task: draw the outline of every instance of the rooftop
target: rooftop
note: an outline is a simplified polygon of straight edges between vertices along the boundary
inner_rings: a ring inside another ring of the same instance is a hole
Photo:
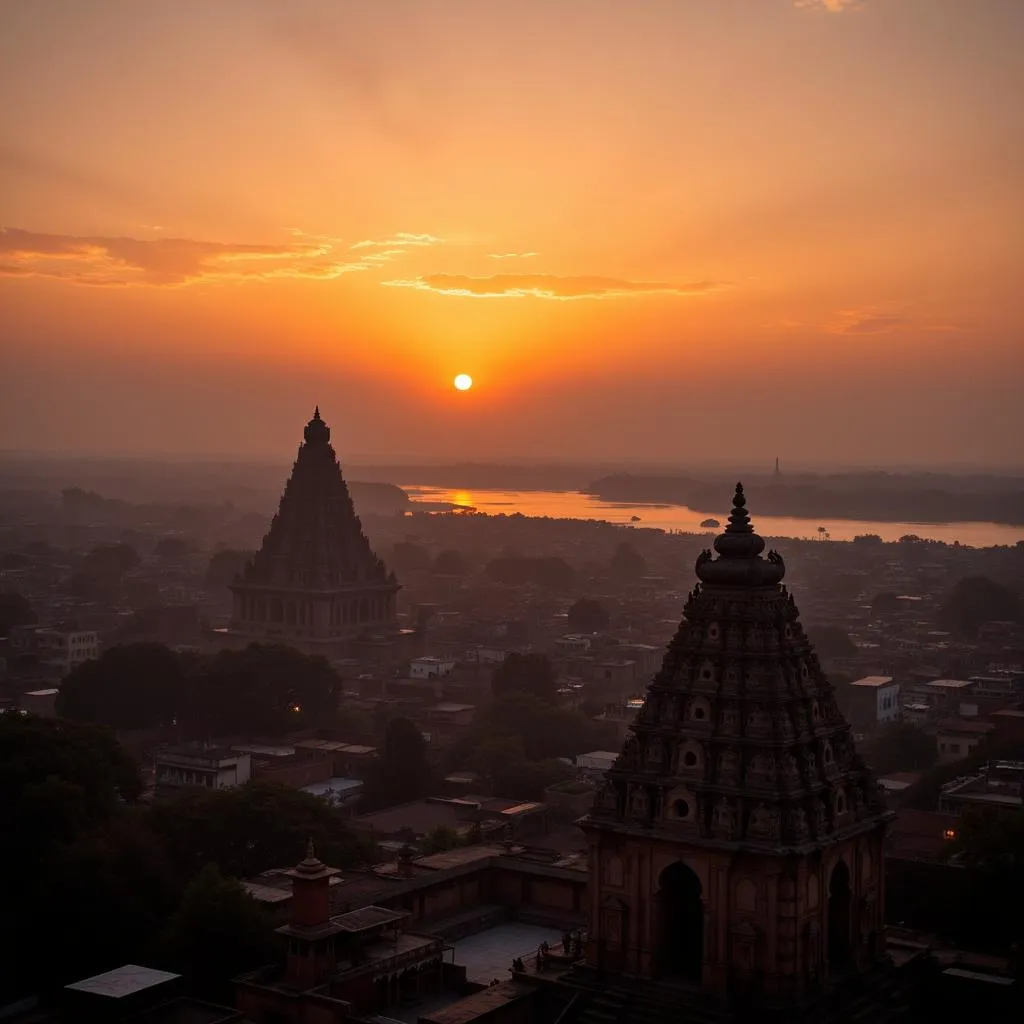
[[[974,685],[972,681],[968,680],[946,679],[937,679],[926,684],[927,686],[939,689],[956,690],[967,688]]]
[[[128,964],[105,973],[65,986],[69,990],[83,992],[114,999],[119,999],[179,979],[180,975],[138,965]]]
[[[334,919],[332,923],[343,931],[351,933],[363,932],[374,928],[396,923],[405,919],[409,916],[408,912],[391,910],[387,908],[375,906],[369,906],[358,910],[351,911]]]
[[[875,675],[877,676],[869,676],[853,681],[850,685],[854,686],[878,688],[892,684],[894,681],[893,677]]]

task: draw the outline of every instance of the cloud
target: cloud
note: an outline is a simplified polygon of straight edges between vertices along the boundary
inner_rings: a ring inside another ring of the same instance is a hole
[[[540,254],[536,252],[530,251],[528,252],[516,252],[496,253],[488,254],[489,258],[498,260],[511,259],[522,259],[535,257]]]
[[[960,328],[951,325],[922,321],[890,311],[874,309],[851,309],[837,312],[835,321],[825,326],[825,330],[830,333],[848,335],[868,335],[885,334],[908,329],[918,331],[943,333],[956,331]]]
[[[593,276],[561,276],[545,274],[524,275],[514,274],[474,277],[462,275],[435,274],[410,280],[397,280],[381,282],[387,286],[410,288],[446,295],[469,297],[531,297],[563,300],[662,293],[667,294],[692,295],[703,294],[720,289],[722,285],[706,281],[679,284],[640,282]]]
[[[354,250],[370,248],[387,249],[399,249],[405,247],[423,247],[443,244],[445,240],[429,234],[418,234],[403,232],[399,232],[384,240],[364,240],[354,243],[350,248]]]
[[[793,0],[795,7],[806,9],[818,9],[827,11],[831,13],[839,13],[857,8],[862,6],[863,0]]]
[[[305,239],[291,244],[267,245],[216,242],[164,237],[146,240],[123,236],[82,236],[40,233],[14,228],[0,228],[0,276],[56,278],[82,284],[103,285],[182,285],[197,281],[287,278],[333,279],[349,272],[371,269],[374,264],[337,256],[335,240],[305,236],[293,230],[291,235]]]

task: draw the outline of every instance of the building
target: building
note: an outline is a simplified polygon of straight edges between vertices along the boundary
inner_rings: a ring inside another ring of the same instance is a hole
[[[396,613],[397,580],[372,550],[357,516],[330,439],[330,428],[321,420],[318,408],[304,430],[304,438],[278,509],[261,547],[231,587],[234,597],[230,628],[217,638],[228,643],[269,642],[286,643],[306,652],[338,659],[358,651],[360,640],[369,645],[366,655],[380,661],[381,652],[370,646],[399,636]]]
[[[862,759],[785,587],[783,559],[774,551],[762,558],[765,543],[751,528],[742,488],[738,486],[727,530],[696,561],[700,583],[688,597],[681,623],[615,765],[599,789],[592,813],[579,822],[589,841],[588,928],[583,960],[543,989],[530,1020],[572,1023],[588,1021],[833,1020],[888,1020],[899,1012],[905,976],[887,955],[884,936],[884,837],[892,815]],[[514,969],[513,979],[536,977]]]
[[[182,788],[199,787],[214,789],[223,789],[243,785],[250,780],[251,772],[251,753],[225,748],[205,747],[198,744],[185,744],[165,748],[154,755],[155,786],[158,794]]]
[[[360,1014],[379,1013],[400,1002],[441,990],[444,979],[444,954],[450,947],[441,938],[405,930],[410,913],[371,905],[336,916],[331,913],[331,881],[339,872],[318,861],[311,842],[305,859],[288,873],[292,881],[289,921],[276,930],[287,939],[286,964],[272,966],[243,976],[236,982],[237,1006],[248,1020],[339,1024]]]
[[[23,626],[12,629],[11,642],[12,649],[22,653],[36,655],[45,678],[58,682],[80,665],[99,656],[99,636],[94,630],[83,630],[58,626]]]
[[[939,722],[936,727],[936,738],[940,763],[948,763],[969,756],[975,749],[996,727],[990,722],[980,720],[975,717],[948,719]]]
[[[959,814],[967,806],[1004,810],[1024,810],[1024,761],[991,761],[976,774],[952,781],[943,788],[939,802],[940,811]]]
[[[183,978],[179,975],[139,965],[129,964],[68,985],[62,990],[57,1017],[62,1022],[81,1022],[85,1024],[183,1024],[244,1024],[242,1014],[232,1009],[183,996]]]
[[[441,678],[450,674],[456,665],[456,658],[444,658],[432,656],[423,656],[411,659],[409,667],[409,678],[420,680]]]
[[[44,717],[54,717],[56,700],[59,693],[59,688],[48,688],[26,692],[20,698],[20,706],[23,711]]]
[[[900,686],[893,678],[886,676],[869,676],[854,681],[850,684],[847,695],[851,725],[859,729],[871,729],[880,724],[896,721],[900,718]]]

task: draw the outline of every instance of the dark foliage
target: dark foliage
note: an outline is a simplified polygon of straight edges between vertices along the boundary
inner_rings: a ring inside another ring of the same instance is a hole
[[[18,593],[11,591],[2,591],[0,595],[0,637],[7,637],[12,627],[34,624],[38,619],[28,599]]]
[[[247,970],[257,968],[278,958],[279,949],[270,918],[236,879],[224,876],[214,863],[205,866],[189,883],[177,908],[155,942],[156,960],[162,966],[187,976],[198,992],[213,997],[231,994],[227,980]]]
[[[116,646],[103,652],[98,659],[85,662],[73,670],[63,682],[57,697],[57,712],[63,717],[77,721],[94,723],[121,730],[147,729],[172,725],[184,702],[185,671],[182,659],[165,645],[157,643],[136,643]]]
[[[274,736],[299,728],[334,723],[342,682],[324,658],[311,657],[285,645],[252,645],[240,651],[225,650],[209,656],[179,655],[160,643],[118,645],[72,672],[59,693],[57,708],[61,716],[118,729],[136,729],[168,726],[176,721],[183,739],[237,732]]]
[[[459,550],[447,549],[439,553],[434,562],[433,571],[438,574],[462,577],[468,575],[469,569],[465,558]]]
[[[1021,622],[1021,604],[1018,594],[1011,589],[983,576],[965,578],[958,581],[942,603],[939,613],[939,622],[942,627],[963,635],[974,636],[984,623],[996,621]]]
[[[647,563],[641,554],[629,543],[623,542],[618,545],[610,563],[609,569],[611,576],[624,581],[637,580],[647,572]]]
[[[881,774],[897,771],[924,771],[933,767],[939,758],[935,736],[926,732],[909,722],[897,722],[888,726],[875,738],[865,744],[862,751],[864,758],[876,772]]]
[[[404,573],[428,571],[431,567],[432,563],[429,552],[420,545],[410,541],[402,541],[395,544],[391,552],[390,563],[394,571],[400,575]]]
[[[431,789],[432,773],[427,756],[426,742],[416,725],[407,718],[397,717],[387,723],[378,759],[366,784],[365,805],[374,808],[390,806],[415,800],[428,795]]]
[[[491,684],[492,694],[497,697],[513,694],[530,694],[549,703],[554,703],[557,698],[557,673],[549,658],[545,654],[511,652],[493,672]]]
[[[576,601],[569,609],[567,619],[569,629],[573,632],[586,633],[595,633],[602,632],[608,629],[610,622],[610,617],[606,608],[596,600],[584,597]]]
[[[825,625],[814,627],[808,630],[808,636],[818,655],[823,659],[850,658],[857,656],[857,649],[847,632],[840,627]]]

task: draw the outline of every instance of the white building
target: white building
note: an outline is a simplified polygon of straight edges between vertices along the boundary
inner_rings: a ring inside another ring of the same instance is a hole
[[[885,676],[869,676],[852,682],[850,692],[854,703],[851,709],[854,726],[869,727],[876,724],[897,721],[901,716],[900,700],[900,684],[891,677]]]
[[[74,669],[87,661],[96,659],[99,655],[99,641],[97,632],[86,630],[68,630],[57,628],[41,628],[35,634],[39,659],[48,677],[52,679],[62,679]]]
[[[251,777],[251,753],[223,748],[207,748],[197,745],[184,745],[165,749],[154,756],[155,779],[157,791],[189,787],[221,789],[244,785]]]
[[[451,673],[455,666],[456,658],[445,658],[430,656],[425,656],[411,659],[408,678],[421,680],[441,678]]]

